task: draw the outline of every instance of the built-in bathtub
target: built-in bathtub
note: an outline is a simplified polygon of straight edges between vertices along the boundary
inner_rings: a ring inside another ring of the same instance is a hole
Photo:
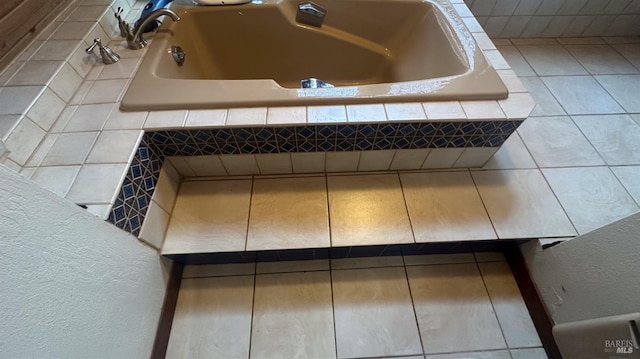
[[[317,2],[328,11],[321,28],[295,22],[298,0],[269,0],[234,6],[193,6],[183,0],[173,4],[172,8],[181,18],[180,22],[164,21],[120,104],[123,110],[152,110],[218,108],[264,106],[442,101],[451,100],[493,100],[506,98],[508,92],[497,73],[488,63],[473,37],[454,10],[427,0],[399,0],[389,1],[367,0],[322,0]],[[307,78],[316,78],[334,84],[336,88],[300,89],[300,81]],[[186,61],[180,66],[173,59],[170,49],[174,45],[180,46],[186,54]]]

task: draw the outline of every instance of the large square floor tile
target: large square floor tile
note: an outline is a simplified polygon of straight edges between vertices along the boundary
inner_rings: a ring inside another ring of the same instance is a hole
[[[179,191],[165,239],[163,253],[185,253],[194,252],[199,253],[233,251],[241,251],[245,249],[251,191],[251,180],[232,180],[230,181],[205,181],[183,182]]]
[[[607,164],[612,165],[629,165],[640,164],[640,126],[627,115],[601,115],[599,116],[574,116],[573,120],[578,126],[600,154]]]
[[[485,284],[490,297],[508,346],[512,348],[537,347],[542,345],[521,294],[512,272],[509,266],[506,262],[485,262],[478,264]]]
[[[254,180],[247,244],[247,250],[261,250],[324,247],[330,246],[329,226],[326,181],[325,177],[307,177],[301,178],[258,179]]]
[[[425,266],[413,266],[407,267],[407,272],[419,325],[425,353],[430,354],[463,351],[486,350],[507,348],[490,300],[483,283],[481,276],[475,263],[464,264],[437,265]]]
[[[536,162],[541,167],[589,166],[596,165],[603,165],[604,162],[600,156],[578,128],[573,122],[570,117],[531,117],[524,121],[522,125],[517,130]]]
[[[592,74],[631,74],[638,73],[638,70],[621,55],[608,45],[570,45],[566,47],[573,56]]]
[[[640,112],[640,98],[637,93],[640,93],[640,75],[631,76],[627,75],[605,75],[601,76],[596,76],[597,81],[603,86],[624,109],[629,113],[636,113]]]
[[[381,175],[331,176],[327,177],[328,187],[332,246],[364,245],[394,243],[413,243],[414,241],[398,175],[394,174]]]
[[[332,272],[334,298],[337,351],[339,358],[374,357],[423,354],[404,267],[389,267],[379,268],[336,270]]]
[[[467,240],[495,239],[497,238],[470,174],[465,171],[461,172],[417,173],[400,175],[406,202],[415,236],[417,242],[429,242]]]
[[[623,113],[624,111],[612,97],[605,91],[603,87],[590,76],[556,76],[552,77],[543,77],[541,78],[568,114],[573,115],[604,114]]]
[[[180,289],[166,355],[166,359],[181,358],[248,358],[249,352],[254,284],[254,276],[234,276],[224,277],[183,279]]]
[[[547,169],[542,171],[554,192],[580,234],[586,233],[639,211],[640,209],[610,170],[606,167],[589,167],[583,168]]]
[[[472,175],[477,185],[480,194],[499,238],[505,239],[512,238],[526,238],[575,236],[576,232],[539,170],[506,170],[504,171],[473,171]]]
[[[256,280],[254,312],[251,341],[251,358],[335,358],[336,353],[335,346],[331,285],[331,277],[328,270],[318,272],[286,273],[263,275],[257,275]]]
[[[519,51],[539,76],[560,75],[581,75],[588,73],[580,64],[565,48],[559,45],[532,45],[530,46],[518,46]]]

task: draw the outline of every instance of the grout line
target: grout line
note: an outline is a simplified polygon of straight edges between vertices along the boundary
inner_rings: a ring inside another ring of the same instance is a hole
[[[496,235],[497,240],[503,239],[499,237],[499,235],[491,215],[488,210],[484,200],[479,189],[472,172],[471,170],[468,170],[469,176],[471,179],[477,194],[480,200],[491,225],[495,235]],[[477,259],[475,256],[475,250],[472,249],[474,255],[474,259],[475,257],[477,263]]]
[[[330,259],[329,261],[329,266],[330,284],[331,292],[333,323],[334,345],[335,352],[336,358],[339,358],[338,353],[337,336],[336,325],[335,304],[334,294],[333,281],[333,274],[332,263]]]
[[[567,211],[564,207],[564,206],[556,194],[555,191],[549,182],[544,173],[542,169],[538,169],[539,172],[542,176],[544,180],[548,187],[551,191],[558,204],[559,204],[565,215],[571,224],[575,231],[577,237],[578,236],[584,234],[579,232],[573,220],[569,215]],[[604,166],[599,166],[602,167]]]
[[[514,131],[515,134],[523,145],[525,147],[524,148],[529,156],[533,161],[537,169],[538,168],[539,170],[540,167],[536,160],[531,151],[522,137],[518,131],[518,129],[515,130],[517,131]]]
[[[598,149],[594,144],[590,138],[586,135],[582,129],[574,119],[573,117],[577,117],[581,115],[568,115],[569,119],[591,146],[593,149],[598,155],[598,156],[602,161],[605,166],[609,166],[608,162],[607,162]],[[593,167],[591,166],[566,166],[569,167]],[[595,116],[593,115],[582,115],[585,116]],[[602,116],[604,115],[600,115],[598,116]],[[603,116],[607,116],[609,115],[605,115]]]
[[[481,280],[487,296],[491,305],[495,317],[501,332],[507,350],[510,349],[503,329],[502,324],[495,308],[495,304],[493,303],[493,299],[490,294],[485,279],[484,275],[482,271],[478,262],[476,262],[475,265]],[[513,277],[513,274],[510,269],[510,273]]]
[[[636,200],[629,190],[624,184],[620,178],[616,173],[617,172],[613,171],[611,167],[617,167],[615,166],[607,166],[607,167],[609,170],[617,180],[619,183],[624,189],[631,199],[640,207],[640,201]]]
[[[331,222],[331,215],[330,208],[329,193],[328,176],[324,176],[325,182],[325,188],[327,215],[327,222],[329,234],[329,248],[333,248],[333,240]],[[329,262],[331,262],[331,258],[329,258]],[[331,270],[331,265],[330,268]]]
[[[618,112],[614,114],[588,114],[591,115],[609,115],[624,114],[628,115],[629,112],[627,110],[616,98],[596,77],[597,76],[591,75],[592,78],[611,98],[622,110],[622,112]],[[608,75],[596,75],[599,76],[616,76],[616,74],[610,74]]]
[[[403,201],[409,222],[411,230],[414,243],[417,243],[416,236],[414,228],[411,214],[408,207],[406,195],[401,177],[399,173],[396,173],[400,186],[401,194],[402,192]],[[403,264],[404,262],[404,256],[402,256],[403,258]]]
[[[251,218],[251,211],[253,200],[254,189],[254,185],[255,179],[251,179],[251,185],[250,192],[249,205],[247,219],[247,225],[245,237],[245,245],[244,250],[246,253],[248,245],[250,222]]]
[[[253,324],[255,316],[254,314],[255,304],[256,291],[257,275],[255,274],[257,271],[257,262],[255,262],[254,265],[254,272],[253,277],[254,275],[253,292],[252,304],[251,317],[251,322],[249,336],[249,342],[248,359],[252,358],[251,357],[251,347],[253,336]]]
[[[567,46],[573,46],[570,44],[562,44],[558,42],[561,47],[586,71],[589,76],[593,76],[592,72],[590,71],[576,55],[567,48]],[[592,46],[597,44],[588,44],[586,45],[572,45],[575,46]],[[585,4],[586,6],[586,1]]]
[[[610,46],[610,47],[624,59],[634,68],[638,71],[640,71],[640,66],[638,66],[631,61],[632,60],[620,51],[613,45],[630,45],[625,43],[621,44],[606,44]]]
[[[565,107],[561,102],[556,96],[542,79],[543,76],[536,76],[547,91],[561,108],[565,113],[564,115],[559,115],[562,116],[571,116]],[[571,76],[586,76],[584,75],[568,75]]]
[[[406,281],[408,288],[413,311],[419,338],[422,350],[422,355],[425,355],[425,349],[419,322],[417,312],[413,295],[411,288],[411,285],[409,279],[407,268],[404,256],[402,256],[403,266]]]
[[[515,133],[520,139],[527,152],[532,160],[533,160],[536,167],[535,169],[540,169],[541,167],[536,158],[533,154],[526,142],[522,137],[518,131],[518,129],[516,129]]]

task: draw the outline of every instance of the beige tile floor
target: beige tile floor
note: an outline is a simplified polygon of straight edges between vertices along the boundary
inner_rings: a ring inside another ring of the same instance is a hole
[[[500,253],[462,253],[464,254],[365,258],[248,264],[185,266],[166,358],[390,358],[399,357],[406,358],[547,359],[511,271]]]

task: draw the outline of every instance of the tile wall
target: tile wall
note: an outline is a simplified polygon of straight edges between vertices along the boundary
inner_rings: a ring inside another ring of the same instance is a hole
[[[640,20],[640,1],[636,0],[465,0],[471,11],[475,15],[478,22],[491,38],[498,38],[565,37],[600,36],[629,36],[640,35],[640,29],[637,25]]]

